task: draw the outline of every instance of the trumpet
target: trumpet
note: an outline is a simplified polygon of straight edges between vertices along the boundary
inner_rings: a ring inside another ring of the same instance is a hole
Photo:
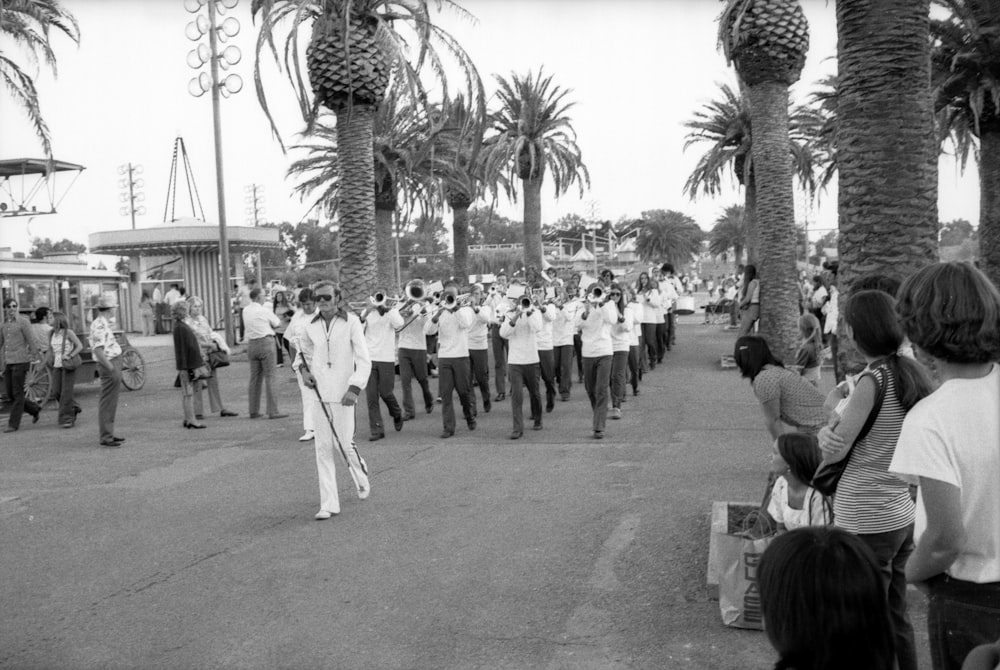
[[[593,289],[587,297],[588,302],[593,304],[597,304],[602,303],[606,301],[606,294],[602,288],[598,286]]]
[[[456,296],[450,293],[444,295],[440,302],[443,307],[449,309],[454,309],[469,304],[471,298],[471,294],[467,293]]]
[[[532,308],[533,304],[532,298],[526,295],[525,295],[520,298],[519,303],[519,307],[523,312]]]
[[[387,307],[390,300],[395,301],[399,299],[386,296],[384,292],[378,291],[369,298],[371,305],[377,308],[380,307]]]

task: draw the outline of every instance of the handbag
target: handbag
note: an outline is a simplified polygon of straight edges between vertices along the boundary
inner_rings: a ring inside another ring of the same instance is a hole
[[[78,353],[66,358],[66,348],[67,335],[64,331],[61,350],[62,368],[67,371],[75,371],[82,363],[82,358]]]
[[[207,362],[211,369],[226,367],[230,365],[230,360],[228,352],[220,349],[218,347],[214,350],[209,352]]]
[[[866,421],[847,454],[841,460],[834,463],[828,463],[823,461],[811,480],[811,486],[824,496],[833,496],[847,465],[854,447],[868,434],[878,416],[884,400],[886,384],[880,384],[874,374],[869,372],[865,375],[871,375],[876,382],[877,390],[875,401]],[[885,375],[888,371],[883,365],[875,369],[883,369]]]

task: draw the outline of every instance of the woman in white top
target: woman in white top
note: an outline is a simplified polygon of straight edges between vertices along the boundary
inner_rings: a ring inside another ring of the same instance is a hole
[[[650,280],[648,273],[642,271],[637,280],[635,290],[641,310],[641,345],[644,349],[639,353],[643,356],[640,362],[643,369],[653,369],[660,356],[656,328],[656,323],[663,323],[663,316],[662,305],[659,291],[655,283]]]
[[[185,322],[194,333],[198,341],[205,363],[209,365],[209,355],[212,351],[221,350],[230,353],[229,348],[223,337],[214,331],[203,313],[204,303],[200,297],[192,296],[187,299],[190,310]],[[225,408],[221,398],[218,379],[219,369],[215,368],[211,377],[206,378],[210,408],[213,413],[218,412],[221,417],[236,417],[238,413]],[[203,396],[200,385],[195,385],[193,404],[195,419],[200,420],[204,418],[203,407]]]
[[[644,310],[636,293],[627,287],[623,287],[628,295],[629,311],[632,317],[632,327],[630,333],[630,342],[628,362],[629,376],[628,382],[632,387],[634,397],[639,394],[638,385],[642,378],[641,355],[641,343],[640,336],[642,324],[642,314]]]
[[[68,369],[63,365],[67,360],[81,353],[84,347],[76,334],[70,327],[66,315],[58,311],[52,314],[53,327],[50,333],[48,342],[52,372],[52,395],[59,400],[58,421],[62,428],[73,428],[76,416],[82,409],[74,400],[74,389],[76,368]]]
[[[627,368],[631,341],[631,334],[633,319],[632,308],[628,304],[622,288],[617,284],[612,284],[609,290],[609,303],[614,304],[617,314],[617,322],[612,325],[611,332],[613,354],[610,385],[612,407],[611,412],[611,419],[621,419],[622,415],[621,406],[625,396]]]
[[[921,585],[929,593],[928,624],[933,668],[958,668],[974,646],[995,641],[1000,635],[1000,369],[995,362],[1000,356],[1000,293],[985,275],[968,263],[941,263],[925,267],[908,278],[900,288],[896,311],[905,335],[911,340],[916,356],[936,374],[941,386],[913,406],[904,421],[890,471],[919,479],[917,526],[922,533],[906,566],[907,581]]]
[[[603,439],[608,410],[608,401],[613,353],[613,345],[611,337],[611,326],[624,320],[624,316],[620,316],[615,305],[596,295],[594,290],[600,286],[595,283],[590,286],[584,308],[578,313],[577,326],[581,331],[584,382],[593,412],[593,438]]]

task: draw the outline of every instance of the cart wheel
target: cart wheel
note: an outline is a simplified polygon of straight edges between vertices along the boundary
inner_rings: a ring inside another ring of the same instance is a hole
[[[35,362],[31,364],[25,379],[25,394],[26,398],[42,406],[48,401],[52,385],[51,374],[49,369],[42,363]]]
[[[122,355],[122,382],[126,389],[132,391],[141,389],[144,385],[145,381],[144,361],[140,353],[136,349],[130,348],[124,351]]]

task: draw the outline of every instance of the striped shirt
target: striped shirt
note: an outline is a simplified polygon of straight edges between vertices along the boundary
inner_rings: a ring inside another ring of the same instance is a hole
[[[835,525],[856,534],[874,534],[899,530],[915,522],[915,505],[910,496],[908,484],[888,471],[893,457],[906,412],[897,397],[895,376],[889,367],[880,365],[873,368],[869,367],[862,376],[871,374],[879,389],[884,388],[884,399],[880,410],[868,434],[856,442],[848,457],[848,462],[838,485],[834,501]]]

